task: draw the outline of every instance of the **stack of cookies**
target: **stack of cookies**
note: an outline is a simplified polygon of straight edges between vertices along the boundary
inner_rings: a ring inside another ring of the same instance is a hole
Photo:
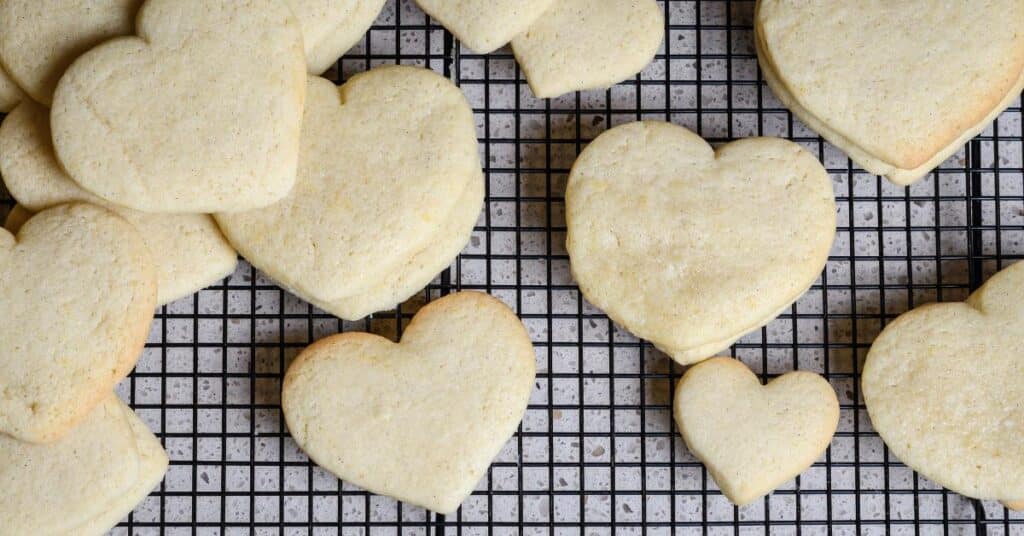
[[[9,491],[0,508],[0,526],[12,534],[100,534],[118,521],[161,480],[169,462],[157,439],[113,393],[114,386],[132,370],[143,348],[156,307],[188,295],[233,273],[239,250],[285,286],[339,316],[356,318],[394,306],[425,286],[467,243],[485,196],[472,111],[461,92],[449,80],[420,67],[375,68],[339,88],[318,76],[367,31],[384,0],[206,2],[202,0],[117,0],[68,2],[63,0],[1,0],[0,11],[0,109],[9,113],[0,126],[0,175],[18,204],[0,234],[0,480]]]

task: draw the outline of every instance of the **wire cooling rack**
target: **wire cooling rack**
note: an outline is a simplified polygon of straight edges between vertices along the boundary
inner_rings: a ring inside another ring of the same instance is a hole
[[[971,501],[920,478],[892,457],[871,427],[859,390],[859,370],[870,343],[886,322],[915,305],[936,300],[960,300],[1001,267],[1024,256],[1024,134],[1019,100],[989,129],[922,182],[903,189],[856,169],[845,156],[802,125],[774,98],[759,76],[752,40],[753,1],[663,0],[667,39],[653,63],[636,78],[612,88],[545,101],[534,99],[507,49],[485,56],[471,54],[408,0],[391,0],[363,43],[340,61],[332,76],[339,81],[378,64],[426,65],[459,83],[475,109],[487,185],[487,203],[471,242],[457,262],[424,292],[397,310],[361,322],[342,322],[288,294],[245,263],[222,284],[160,309],[138,369],[118,389],[163,441],[172,461],[166,480],[113,534],[201,535],[649,534],[1024,534],[1024,515],[1009,513],[996,503]],[[837,391],[843,408],[838,432],[823,460],[766,499],[738,510],[729,504],[678,436],[671,417],[673,386],[682,371],[661,353],[617,327],[582,299],[571,279],[565,250],[564,191],[568,170],[583,145],[611,126],[640,119],[661,119],[684,125],[716,143],[759,134],[794,139],[816,154],[830,171],[838,200],[839,231],[827,268],[811,291],[773,323],[742,339],[731,351],[766,379],[797,368],[825,374]],[[396,337],[424,301],[460,289],[484,289],[518,310],[534,340],[539,374],[524,422],[460,512],[444,517],[363,492],[312,466],[288,435],[279,406],[281,379],[288,363],[307,343],[341,330],[363,330]]]

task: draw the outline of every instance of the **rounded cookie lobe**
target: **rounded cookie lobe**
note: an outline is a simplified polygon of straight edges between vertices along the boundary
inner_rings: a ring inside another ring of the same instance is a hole
[[[771,138],[751,138],[724,145],[716,151],[695,133],[665,122],[639,122],[616,127],[602,134],[581,153],[572,169],[566,191],[567,246],[573,274],[585,298],[637,336],[650,340],[684,365],[712,356],[749,331],[766,324],[810,287],[826,263],[837,223],[831,181],[821,164],[805,150],[792,142]]]
[[[36,101],[49,106],[59,79],[76,58],[107,39],[132,33],[135,17],[143,0],[0,0],[0,61],[20,86]]]
[[[464,44],[473,51],[479,54],[487,54],[509,43],[513,38],[526,30],[555,4],[555,0],[417,0],[417,4],[429,15],[438,21]]]
[[[8,189],[23,210],[38,211],[68,202],[86,202],[102,206],[120,215],[135,227],[147,245],[157,266],[158,304],[162,305],[192,294],[222,279],[234,271],[237,261],[237,254],[224,237],[210,215],[201,214],[155,214],[140,212],[111,204],[82,189],[66,174],[57,159],[50,140],[49,111],[36,103],[24,102],[5,118],[0,127],[0,172]],[[21,225],[7,228],[14,232]]]
[[[53,143],[62,165],[81,187],[113,203],[146,212],[204,213],[262,207],[283,198],[294,184],[306,77],[302,35],[294,15],[282,0],[252,0],[245,2],[211,3],[199,0],[147,0],[138,14],[136,36],[112,39],[80,56],[61,78],[56,89],[51,117]]]
[[[310,77],[298,177],[295,187],[285,199],[269,207],[245,212],[220,213],[215,216],[226,237],[247,260],[272,278],[308,301],[325,302],[369,292],[378,284],[402,269],[409,259],[437,240],[437,232],[445,227],[472,180],[483,183],[473,113],[461,91],[447,79],[424,68],[389,65],[357,75],[339,88],[323,78]]]
[[[494,298],[475,292],[459,292],[428,304],[415,316],[398,344],[367,333],[346,333],[322,339],[302,352],[286,373],[281,403],[290,432],[298,445],[318,464],[347,482],[442,513],[453,513],[474,488],[493,459],[515,431],[527,407],[536,372],[533,347],[525,328],[514,312]]]
[[[0,431],[25,441],[44,442],[59,439],[101,401],[133,367],[142,350],[154,312],[156,297],[156,277],[150,254],[138,233],[123,219],[110,212],[89,204],[62,205],[39,213],[22,226],[16,238],[0,230],[0,319],[0,393]]]
[[[838,426],[839,406],[834,390],[827,380],[816,374],[800,371],[784,374],[765,385],[739,360],[719,357],[705,361],[689,369],[678,384],[674,404],[675,418],[687,446],[708,468],[716,482],[730,501],[738,505],[747,504],[766,494],[810,467],[827,448]]]
[[[869,349],[862,375],[862,392],[873,426],[896,457],[932,481],[968,497],[1014,502],[1024,495],[1024,401],[1024,355],[1020,350],[1020,336],[1024,328],[1024,262],[1000,271],[962,303],[929,304],[907,312],[885,327]]]
[[[537,21],[511,40],[513,52],[526,77],[535,96],[539,98],[552,98],[569,92],[609,87],[639,73],[654,57],[664,38],[664,18],[661,9],[654,0],[557,0]]]

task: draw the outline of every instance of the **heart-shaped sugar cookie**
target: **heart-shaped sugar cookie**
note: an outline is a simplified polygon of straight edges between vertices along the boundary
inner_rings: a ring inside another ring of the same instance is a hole
[[[639,122],[613,128],[595,139],[581,154],[572,168],[566,192],[567,245],[573,274],[585,297],[632,333],[649,340],[685,365],[714,355],[747,332],[766,324],[808,289],[824,267],[834,236],[836,221],[832,185],[824,168],[812,155],[794,143],[774,138],[751,138],[724,145],[716,151],[696,134],[666,122]]]
[[[469,239],[470,226],[451,224],[452,219],[465,220],[460,211],[468,210],[470,220],[475,220],[482,204],[483,192],[473,181],[483,183],[472,111],[458,87],[430,70],[414,67],[380,67],[352,78],[341,89],[323,78],[310,78],[298,178],[294,189],[284,200],[268,207],[251,211],[216,214],[216,219],[231,243],[254,265],[303,298],[321,305],[380,289],[380,283],[402,272],[414,255],[439,242],[445,228],[457,234],[464,245]],[[467,190],[474,199],[463,199]]]
[[[526,409],[535,378],[535,359],[530,338],[516,315],[506,305],[484,294],[464,291],[428,304],[415,316],[398,344],[367,333],[346,333],[322,339],[302,352],[290,367],[284,381],[282,408],[290,431],[296,442],[316,463],[349,483],[442,513],[452,513],[472,491],[496,455],[516,429]]]
[[[418,5],[429,15],[439,22],[471,50],[479,54],[487,54],[507,44],[517,35],[523,32],[549,9],[556,0],[416,0]]]
[[[134,413],[115,396],[109,393],[103,402],[89,413],[80,424],[60,440],[46,444],[26,443],[0,434],[0,480],[3,484],[4,500],[0,502],[0,522],[5,534],[56,534],[103,535],[144,498],[163,477],[168,465],[168,459],[159,442]]]
[[[838,426],[839,406],[834,390],[826,380],[817,374],[800,371],[787,373],[764,385],[742,362],[729,358],[714,358],[694,366],[686,372],[677,387],[674,404],[675,419],[687,446],[707,467],[715,481],[729,500],[738,505],[748,504],[804,471],[826,450]]]
[[[0,0],[0,61],[19,85],[37,102],[47,105],[51,103],[54,90],[60,77],[76,58],[107,39],[132,33],[136,14],[143,0]]]
[[[385,0],[288,0],[297,18],[302,29],[309,72],[316,74],[324,73],[341,56],[359,41],[373,23],[384,6]]]
[[[101,208],[82,204],[64,205],[41,212],[26,223],[16,237],[0,229],[0,343],[0,422],[0,431],[25,441],[42,442],[57,440],[99,403],[133,367],[144,345],[155,308],[157,275],[142,237],[125,220]]]
[[[237,263],[237,254],[223,236],[211,216],[203,214],[150,214],[112,205],[83,190],[68,177],[57,160],[50,140],[49,111],[40,105],[25,101],[5,118],[0,127],[0,172],[10,193],[19,203],[20,210],[35,211],[70,202],[86,202],[99,205],[117,213],[134,226],[146,243],[157,266],[158,305],[169,303],[194,293],[222,279],[233,272]],[[20,226],[16,221],[4,226],[14,234]]]
[[[516,59],[523,70],[535,96],[539,98],[555,97],[569,92],[609,87],[639,73],[654,57],[664,39],[665,25],[661,7],[653,0],[557,0],[540,18],[511,41]]]
[[[0,64],[10,65],[21,84],[37,102],[49,105],[59,78],[76,58],[93,47],[110,38],[131,34],[134,29],[135,18],[142,0],[0,0]],[[286,0],[297,19],[302,31],[307,63],[311,73],[322,73],[359,40],[374,21],[384,5],[384,0]],[[0,112],[4,101],[4,86],[0,72]]]
[[[954,491],[970,497],[1019,503],[1024,494],[1024,303],[1024,262],[1000,271],[963,303],[926,304],[902,315],[885,328],[871,346],[862,373],[863,395],[873,426],[896,457],[926,477]]]
[[[302,36],[297,21],[284,0],[254,0],[211,4],[202,0],[147,0],[138,13],[136,37],[117,38],[96,47],[77,59],[60,80],[55,92],[51,120],[54,145],[63,166],[79,185],[114,204],[149,212],[207,212],[245,210],[268,205],[284,197],[294,185],[306,76]]]
[[[776,96],[811,128],[848,153],[853,160],[872,173],[884,175],[898,184],[910,184],[928,173],[979,132],[1016,99],[1024,88],[1024,36],[1020,21],[1024,19],[1024,0],[992,0],[982,7],[966,0],[937,4],[930,0],[867,0],[852,2],[841,0],[759,0],[755,24],[758,53],[764,75]]]

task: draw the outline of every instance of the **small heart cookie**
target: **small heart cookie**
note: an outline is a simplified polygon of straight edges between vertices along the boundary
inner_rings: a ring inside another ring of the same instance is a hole
[[[35,211],[70,202],[86,202],[102,206],[120,215],[135,227],[146,243],[157,265],[158,305],[163,305],[193,294],[233,273],[237,263],[237,254],[223,236],[211,216],[203,214],[150,214],[112,205],[83,190],[67,176],[57,160],[50,141],[49,110],[32,102],[24,102],[0,123],[0,172],[8,189],[22,211]],[[13,233],[20,228],[16,219],[7,229]]]
[[[416,0],[418,5],[429,15],[438,21],[464,44],[477,54],[487,54],[509,43],[514,37],[527,29],[553,5],[554,0]]]
[[[863,396],[874,428],[897,458],[926,477],[954,491],[970,497],[1019,503],[1024,494],[1024,350],[1024,262],[1000,271],[963,303],[929,304],[907,312],[885,327],[868,352],[862,375]]]
[[[798,117],[867,170],[905,186],[923,177],[986,127],[1019,96],[1024,86],[1024,36],[1020,21],[1024,20],[1024,0],[991,0],[982,7],[965,0],[937,4],[931,0],[860,0],[759,0],[755,20],[756,42],[762,71],[774,94]]]
[[[54,97],[51,119],[54,147],[65,170],[81,187],[113,203],[146,212],[201,213],[249,209],[265,206],[285,197],[295,182],[306,73],[301,30],[288,5],[281,0],[254,0],[211,4],[202,0],[147,0],[139,11],[136,30],[139,37],[117,38],[96,47],[77,59],[59,81]]]
[[[61,76],[76,58],[102,42],[114,37],[130,34],[134,28],[134,21],[142,0],[0,0],[0,61],[23,90],[36,101],[48,106],[52,101],[54,91]]]
[[[289,368],[284,381],[282,408],[290,431],[296,442],[316,463],[349,483],[442,513],[453,513],[485,474],[490,463],[516,429],[526,409],[535,378],[535,358],[530,338],[516,314],[501,302],[483,293],[463,292],[445,297],[422,308],[405,330],[400,344],[366,333],[346,333],[322,339],[302,352]]]
[[[58,534],[97,535],[104,534],[131,511],[162,479],[168,466],[168,459],[159,442],[135,414],[114,395],[108,394],[103,402],[89,413],[78,426],[57,442],[42,445],[22,442],[0,434],[0,480],[4,485],[4,500],[0,502],[0,522],[5,534]]]
[[[297,18],[302,29],[309,72],[319,75],[329,68],[346,52],[360,40],[373,23],[384,6],[385,0],[288,0]]]
[[[713,358],[690,368],[678,383],[674,403],[675,419],[687,446],[706,466],[726,497],[736,505],[745,505],[765,495],[811,466],[827,448],[838,426],[839,404],[833,387],[819,375],[801,371],[787,373],[764,385],[742,362],[729,358]]]
[[[573,274],[584,296],[629,331],[654,343],[684,365],[712,356],[748,332],[769,322],[810,287],[825,265],[836,229],[835,205],[831,181],[818,160],[795,143],[775,138],[748,138],[714,149],[697,135],[681,127],[661,122],[637,122],[613,128],[599,136],[581,153],[572,169],[566,191],[567,246]]]
[[[609,87],[639,73],[653,59],[666,33],[662,10],[654,0],[558,0],[534,23],[511,40],[513,52],[526,77],[535,96],[539,98],[549,98],[576,91]]]
[[[35,215],[20,230],[16,237],[0,229],[0,343],[0,422],[0,431],[25,441],[46,442],[58,439],[94,408],[133,367],[143,348],[154,313],[156,297],[156,274],[146,245],[131,225],[111,212],[88,204],[62,205]]]
[[[310,78],[298,179],[292,192],[282,201],[260,210],[216,214],[216,219],[230,241],[252,264],[301,297],[343,315],[350,310],[331,307],[329,303],[377,291],[389,291],[379,285],[401,274],[414,256],[444,238],[439,234],[448,230],[455,241],[468,242],[472,224],[464,225],[466,211],[474,222],[483,202],[483,190],[473,182],[483,183],[472,111],[461,91],[448,80],[428,69],[389,65],[355,76],[339,88],[325,79]],[[370,300],[388,306],[388,298]],[[468,190],[472,199],[463,199]]]

